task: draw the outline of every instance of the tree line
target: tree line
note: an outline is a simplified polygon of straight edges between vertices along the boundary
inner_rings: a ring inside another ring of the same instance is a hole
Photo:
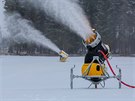
[[[111,52],[114,54],[119,54],[126,55],[135,54],[135,44],[134,46],[135,40],[135,1],[133,0],[79,0],[79,3],[84,10],[86,14],[86,15],[90,22],[92,27],[96,29],[101,35],[102,37],[102,41],[107,44],[111,46]],[[18,2],[20,0],[6,0],[5,8],[7,12],[12,12],[16,11],[20,13],[24,18],[29,20],[33,22],[35,28],[39,30],[44,33],[45,36],[50,39],[59,47],[65,51],[70,54],[78,54],[78,55],[87,53],[86,52],[86,50],[82,43],[82,39],[73,32],[69,30],[69,28],[58,23],[48,16],[41,10],[39,9],[40,10],[35,9],[32,5],[28,3],[25,5],[23,5]],[[8,48],[8,53],[11,54],[16,54],[21,55],[19,54],[34,55],[54,55],[56,54],[48,49],[43,48],[42,46],[38,46],[34,44],[30,44],[26,43],[20,44],[14,43],[13,45]]]

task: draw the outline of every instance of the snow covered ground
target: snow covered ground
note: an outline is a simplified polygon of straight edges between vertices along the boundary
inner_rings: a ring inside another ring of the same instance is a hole
[[[122,89],[118,89],[118,84],[117,80],[113,79],[106,81],[106,86],[103,90],[100,86],[98,89],[94,89],[93,85],[90,89],[86,88],[89,86],[90,82],[82,79],[75,79],[74,82],[74,88],[72,91],[70,88],[70,69],[75,65],[76,65],[75,72],[75,74],[80,75],[81,75],[81,68],[83,61],[84,57],[70,57],[68,61],[69,62],[63,63],[59,62],[59,57],[45,57],[19,56],[0,56],[0,101],[135,101],[135,89],[130,89],[122,85]],[[122,70],[122,80],[127,82],[130,84],[135,85],[135,58],[133,57],[113,57],[111,61],[111,63],[115,70],[116,72],[117,70],[115,67],[117,64]],[[112,75],[109,70],[108,68],[108,72]]]

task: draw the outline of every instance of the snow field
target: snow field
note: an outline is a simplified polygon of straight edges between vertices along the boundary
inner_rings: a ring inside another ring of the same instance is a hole
[[[114,79],[107,80],[106,82],[106,86],[103,90],[99,85],[99,89],[94,89],[94,87],[88,88],[90,89],[86,88],[90,85],[90,82],[82,79],[74,79],[74,88],[72,91],[70,88],[70,70],[75,64],[76,68],[74,70],[74,74],[79,75],[81,75],[81,68],[83,61],[84,57],[70,57],[68,61],[64,63],[60,62],[59,61],[59,57],[42,57],[22,56],[0,56],[1,84],[1,94],[0,101],[100,101],[131,101],[135,101],[135,91],[134,89],[130,89],[122,85],[122,89],[118,89],[118,81]],[[110,61],[116,72],[118,71],[115,67],[117,64],[122,70],[122,80],[130,84],[134,84],[135,86],[135,73],[134,75],[135,69],[134,70],[135,62],[135,58],[131,57],[113,57]],[[108,71],[111,76],[112,74],[108,67]]]

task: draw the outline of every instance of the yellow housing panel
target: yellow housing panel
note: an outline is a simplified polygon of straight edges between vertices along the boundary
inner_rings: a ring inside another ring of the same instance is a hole
[[[89,64],[83,64],[82,69],[82,75],[85,76],[102,76],[104,74],[101,66],[99,65],[101,64],[96,63],[92,63],[91,67],[89,69],[88,65],[89,67]]]

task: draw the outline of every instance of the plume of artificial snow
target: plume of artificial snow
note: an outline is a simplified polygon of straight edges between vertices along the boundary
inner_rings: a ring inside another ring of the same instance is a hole
[[[8,26],[7,26],[11,34],[11,39],[19,43],[25,43],[27,42],[32,43],[36,43],[38,45],[42,45],[42,46],[50,49],[58,53],[60,52],[60,49],[53,43],[47,38],[38,30],[37,30],[32,26],[31,22],[27,20],[22,18],[20,15],[21,14],[15,13],[10,14],[7,18],[7,20]]]
[[[62,24],[67,26],[78,35],[81,36],[84,40],[92,34],[93,32],[89,22],[83,10],[78,3],[78,0],[31,0],[33,1],[24,0],[26,4],[26,2],[29,2],[30,3],[37,8],[44,10],[45,13],[56,20],[58,22],[62,23]],[[22,3],[21,1],[20,3]]]

